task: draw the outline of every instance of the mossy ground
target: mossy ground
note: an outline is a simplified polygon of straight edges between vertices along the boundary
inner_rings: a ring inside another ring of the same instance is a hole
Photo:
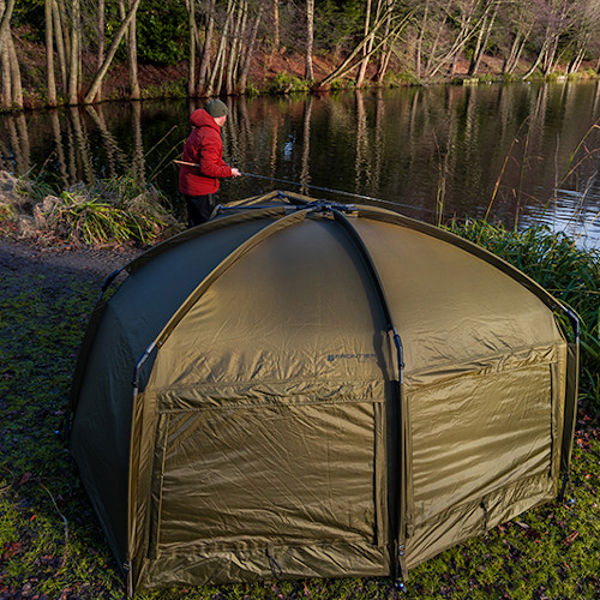
[[[53,268],[41,272],[38,265],[21,263],[16,271],[0,261],[0,576],[0,598],[63,599],[124,598],[124,582],[109,551],[95,515],[79,481],[75,466],[60,433],[62,427],[77,350],[98,290],[99,278]],[[532,510],[480,537],[455,547],[411,571],[406,592],[396,591],[390,579],[369,579],[309,580],[157,591],[138,595],[141,600],[198,599],[364,599],[389,598],[425,599],[438,598],[461,599],[594,599],[600,597],[600,516],[598,494],[600,483],[600,431],[592,427],[590,417],[579,415],[571,481],[564,503],[554,502]]]

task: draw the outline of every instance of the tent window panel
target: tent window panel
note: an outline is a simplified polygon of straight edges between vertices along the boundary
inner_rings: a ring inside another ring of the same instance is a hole
[[[411,394],[409,399],[411,419],[413,498],[414,518],[416,523],[423,522],[451,506],[479,500],[488,494],[523,478],[543,473],[549,476],[552,456],[552,403],[551,368],[545,363],[501,373],[460,377],[446,384],[429,387]]]
[[[218,548],[241,547],[265,544],[301,544],[342,540],[375,543],[377,526],[375,459],[376,447],[381,446],[381,426],[376,426],[375,403],[287,405],[171,413],[162,480],[162,498],[157,551],[171,551],[190,544]]]

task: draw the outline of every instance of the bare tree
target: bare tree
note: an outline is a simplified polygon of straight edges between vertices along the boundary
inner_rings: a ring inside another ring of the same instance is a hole
[[[20,68],[14,45],[12,31],[10,25],[15,2],[14,0],[9,0],[6,4],[4,0],[0,0],[0,10],[1,14],[0,25],[0,54],[2,77],[2,89],[1,98],[3,107],[23,108],[23,97]]]
[[[539,51],[535,60],[528,72],[524,75],[524,79],[530,77],[539,66],[545,76],[549,74],[554,70],[559,43],[561,38],[567,31],[571,24],[575,7],[570,0],[537,0],[536,5],[536,10],[538,22],[542,27],[541,31]]]
[[[77,105],[79,102],[79,69],[78,69],[80,49],[79,44],[81,27],[82,27],[80,15],[80,0],[72,0],[71,32],[69,66],[68,93],[68,101],[69,105]]]
[[[392,54],[394,43],[400,32],[398,30],[394,36],[390,36],[393,10],[393,0],[384,0],[385,6],[386,19],[384,27],[383,36],[384,41],[382,45],[376,79],[379,84],[383,82],[387,71]]]
[[[94,99],[115,55],[119,45],[123,38],[131,22],[135,17],[140,0],[133,0],[130,9],[115,36],[113,40],[103,63],[96,73],[92,82],[83,100],[85,104],[93,103]],[[72,0],[76,2],[79,0]]]
[[[504,57],[502,69],[502,73],[513,73],[516,69],[525,47],[528,42],[536,24],[536,12],[530,3],[520,2],[508,2],[502,4],[499,11],[499,17],[496,26],[496,39]]]
[[[476,38],[476,43],[470,63],[468,74],[473,75],[477,73],[484,53],[489,41],[490,36],[492,32],[498,11],[499,5],[498,0],[494,0],[485,7],[483,15],[483,20]]]
[[[57,102],[56,90],[55,73],[54,63],[53,24],[52,14],[53,10],[53,0],[45,0],[45,31],[46,53],[47,85],[48,101],[48,105],[52,107],[56,106]]]
[[[314,0],[306,0],[306,38],[305,61],[305,78],[309,80],[313,80],[314,76],[312,56],[314,36]]]
[[[280,43],[280,29],[279,6],[279,0],[272,0],[273,4],[273,29],[274,33],[273,40],[273,49],[275,52],[279,51]]]
[[[105,47],[105,0],[98,0],[97,25],[98,46],[97,57],[97,70],[101,67],[104,61]],[[99,87],[96,99],[97,102],[101,102],[103,97],[102,82]]]
[[[206,6],[204,13],[205,24],[204,31],[204,42],[202,52],[202,56],[199,68],[198,80],[196,90],[196,95],[200,96],[203,95],[206,89],[208,71],[210,64],[210,54],[215,20],[214,16],[215,10],[215,0],[209,0]]]
[[[198,36],[195,13],[195,0],[186,0],[186,7],[188,12],[189,22],[189,56],[188,79],[188,96],[190,97],[194,96],[196,89],[195,72],[196,52],[196,48],[198,41]]]
[[[578,71],[585,57],[594,47],[594,42],[600,38],[600,3],[595,0],[578,0],[578,6],[576,11],[574,11],[571,24],[568,48],[571,52],[571,56],[567,70],[568,73],[574,73]]]
[[[363,85],[367,67],[369,62],[370,54],[373,46],[374,32],[370,32],[370,25],[372,0],[366,0],[365,13],[365,22],[363,35],[367,42],[362,49],[362,60],[359,67],[356,79],[356,87],[360,89]]]
[[[137,51],[136,18],[136,12],[131,19],[126,33],[126,37],[128,53],[128,65],[130,88],[129,98],[132,100],[139,100],[140,96],[140,90],[138,78]],[[126,12],[124,0],[119,0],[119,10],[122,22],[126,19],[128,13]],[[128,0],[127,6],[130,12],[135,0]]]
[[[247,44],[245,50],[245,55],[240,62],[240,67],[238,77],[238,88],[240,94],[245,92],[252,59],[257,38],[258,31],[263,12],[263,4],[260,3],[247,37]]]
[[[353,49],[340,64],[336,66],[333,70],[318,82],[317,87],[324,87],[328,85],[336,79],[343,77],[362,63],[367,58],[380,51],[384,44],[388,43],[391,39],[395,39],[406,26],[412,16],[412,12],[407,13],[395,21],[392,21],[390,28],[385,28],[388,21],[388,16],[387,12],[381,11],[372,22],[369,35],[361,37]],[[368,52],[357,59],[357,56],[362,53],[366,47]],[[370,45],[371,34],[377,42]],[[386,34],[380,35],[383,30]]]

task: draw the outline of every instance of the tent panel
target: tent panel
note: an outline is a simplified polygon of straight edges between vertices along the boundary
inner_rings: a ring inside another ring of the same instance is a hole
[[[128,464],[131,417],[131,399],[132,393],[131,378],[134,360],[123,325],[109,303],[106,308],[89,357],[88,364],[82,384],[77,411],[72,425],[71,449],[78,466],[85,488],[100,517],[112,550],[120,559],[125,560],[127,548],[127,516]],[[130,369],[124,369],[122,365],[131,365]]]
[[[241,385],[250,382],[277,382],[325,380],[341,381],[386,379],[389,368],[389,342],[384,332],[385,326],[379,302],[361,257],[338,225],[328,220],[307,219],[301,226],[294,226],[275,234],[236,262],[201,296],[161,347],[147,389],[159,393],[166,389],[200,384]]]
[[[407,540],[406,549],[407,568],[412,568],[445,550],[472,537],[482,534],[496,526],[539,504],[553,499],[556,494],[556,488],[552,480],[545,473],[524,478],[488,495],[484,503],[478,500],[451,507],[436,515],[431,519],[416,526]]]
[[[564,341],[551,311],[528,289],[495,267],[460,248],[426,234],[393,224],[358,217],[354,224],[371,253],[384,286],[393,317],[404,344],[407,384],[418,373],[422,383],[435,382],[438,369],[461,365],[486,357],[502,355],[530,347],[551,346]]]
[[[147,347],[154,340],[171,317],[205,276],[242,243],[269,224],[273,219],[259,219],[237,223],[223,230],[209,231],[202,235],[188,240],[155,257],[152,261],[144,265],[134,272],[124,281],[111,301],[113,308],[123,323],[127,323],[127,333],[130,345],[136,351],[136,360]]]
[[[177,585],[215,585],[243,581],[269,580],[314,577],[344,577],[350,575],[368,577],[389,575],[390,570],[387,550],[378,547],[340,542],[333,544],[315,544],[303,546],[272,546],[267,552],[264,547],[224,551],[201,551],[183,554],[163,554],[155,560],[144,561],[135,587],[141,589],[157,588]]]
[[[376,437],[382,426],[375,423],[374,404],[368,403],[320,404],[308,400],[303,404],[213,410],[170,412],[165,423],[165,444],[163,461],[153,479],[162,483],[158,505],[152,508],[158,512],[157,553],[199,549],[225,550],[260,545],[301,545],[312,542],[352,541],[376,545],[378,502],[381,492],[374,489],[375,451],[382,441]]]
[[[430,519],[450,507],[466,503],[483,501],[487,495],[525,477],[541,474],[551,477],[553,440],[552,372],[550,363],[545,362],[495,374],[477,373],[462,376],[446,383],[414,390],[407,394],[410,416],[412,455],[412,493],[413,517],[415,526]]]

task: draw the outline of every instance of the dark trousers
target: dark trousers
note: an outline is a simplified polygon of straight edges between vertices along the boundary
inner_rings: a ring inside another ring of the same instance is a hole
[[[205,194],[207,195],[194,196],[184,195],[186,203],[188,218],[188,227],[196,226],[209,220],[216,205],[214,194]]]

